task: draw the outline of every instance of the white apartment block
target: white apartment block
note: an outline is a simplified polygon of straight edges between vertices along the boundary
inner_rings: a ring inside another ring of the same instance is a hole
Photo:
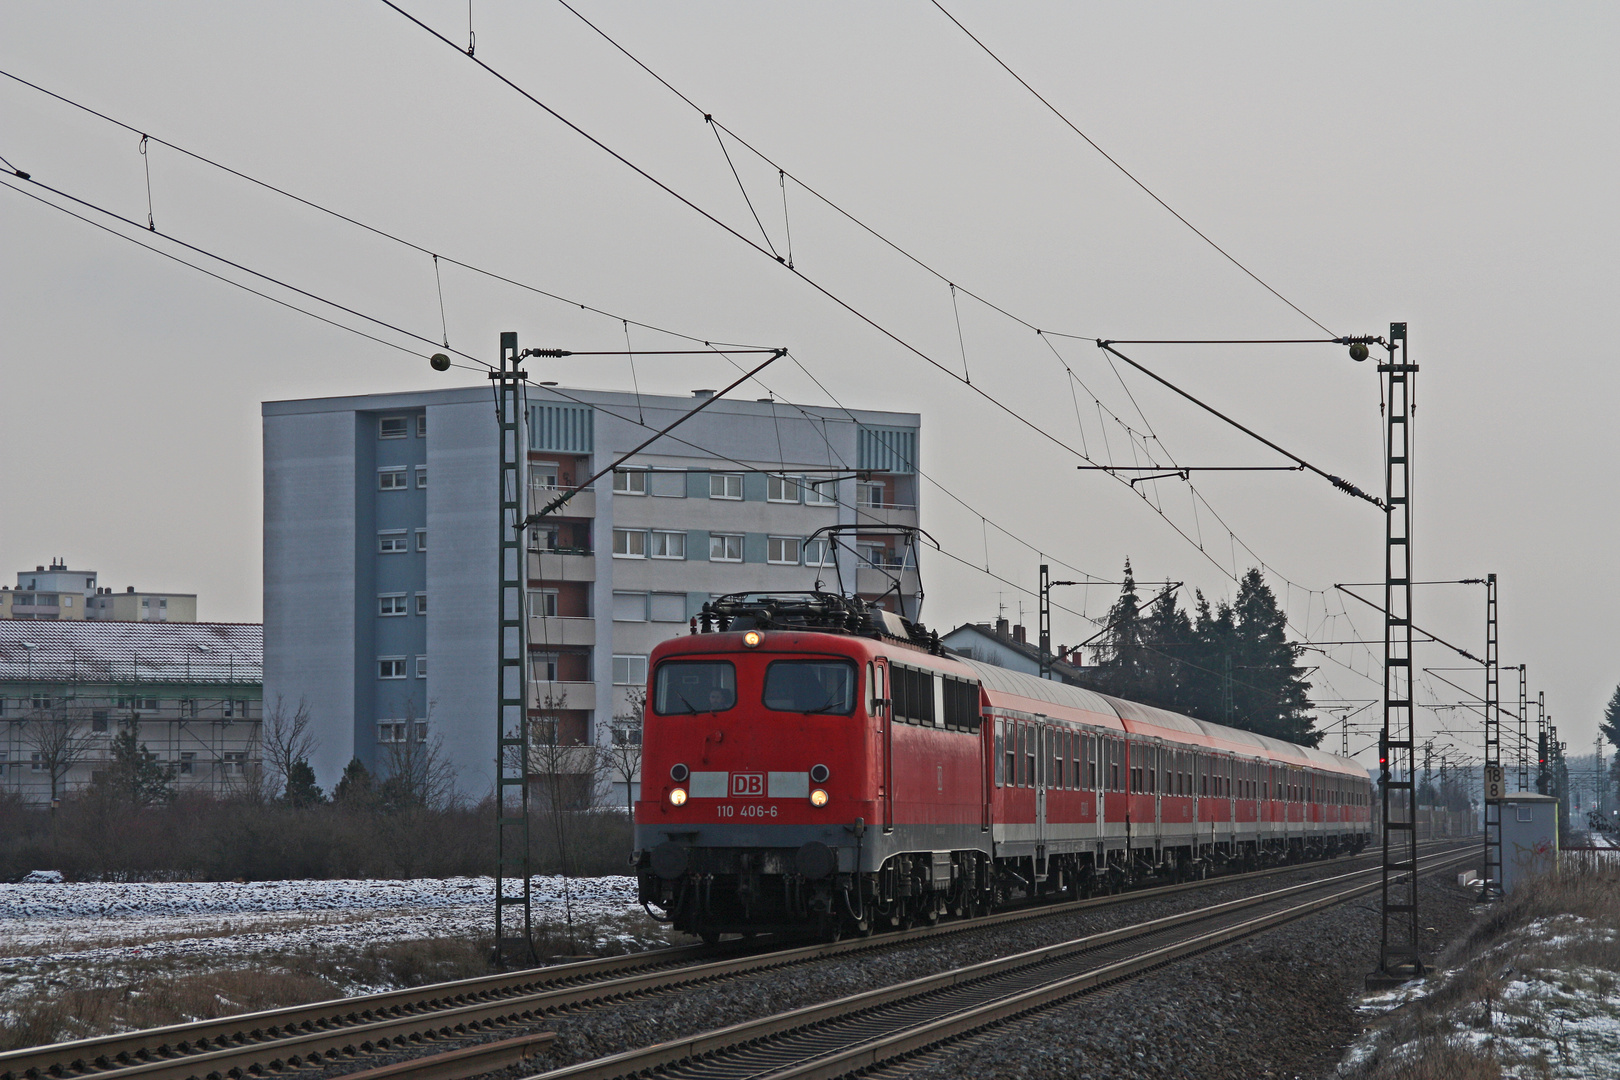
[[[264,403],[264,502],[265,700],[308,704],[318,731],[317,780],[328,789],[353,757],[376,771],[387,759],[387,743],[406,738],[434,740],[456,769],[460,795],[476,800],[489,795],[494,782],[498,588],[497,427],[491,390],[479,388]],[[721,399],[573,498],[529,534],[530,711],[562,745],[599,745],[638,737],[631,704],[646,682],[646,659],[656,642],[683,633],[706,600],[732,592],[836,589],[840,571],[845,588],[874,599],[896,586],[909,613],[916,614],[917,568],[894,535],[851,536],[835,551],[817,531],[833,525],[917,525],[918,415]],[[527,407],[528,508],[537,511],[711,396],[669,397],[532,386]],[[611,799],[623,806],[622,783]]]

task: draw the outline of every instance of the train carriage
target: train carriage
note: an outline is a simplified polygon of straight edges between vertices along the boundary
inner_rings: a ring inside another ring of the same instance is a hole
[[[981,913],[1008,903],[1118,889],[1143,879],[1196,877],[1227,866],[1247,867],[1357,850],[1369,839],[1371,788],[1365,772],[1349,759],[951,655],[934,638],[896,615],[845,597],[818,593],[800,597],[729,598],[709,606],[691,633],[653,650],[644,733],[642,798],[636,803],[636,858],[642,901],[683,930],[705,936],[807,929],[836,935]]]

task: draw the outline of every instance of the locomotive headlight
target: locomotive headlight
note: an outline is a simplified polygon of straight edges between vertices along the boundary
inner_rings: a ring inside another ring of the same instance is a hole
[[[668,797],[671,804],[678,807],[686,803],[688,796],[687,791],[683,788],[676,787],[671,790]]]
[[[747,648],[755,648],[759,646],[763,640],[763,636],[761,632],[757,630],[748,630],[743,636],[743,645]]]
[[[810,791],[809,800],[812,806],[819,808],[826,806],[829,800],[828,793],[823,789],[817,788]]]

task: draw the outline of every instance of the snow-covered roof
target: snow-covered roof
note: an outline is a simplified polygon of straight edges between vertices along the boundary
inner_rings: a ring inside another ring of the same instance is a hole
[[[0,680],[31,681],[263,683],[263,631],[262,624],[92,621],[0,620]]]

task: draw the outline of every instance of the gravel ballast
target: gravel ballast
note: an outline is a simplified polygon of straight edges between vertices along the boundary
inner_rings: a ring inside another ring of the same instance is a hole
[[[1377,902],[1364,899],[1217,952],[1183,961],[1123,987],[1048,1014],[1064,1018],[1025,1043],[1019,1032],[1040,1029],[1041,1019],[1012,1025],[921,1067],[931,1076],[1078,1076],[1083,1060],[1110,1061],[1093,1076],[1236,1077],[1315,1075],[1297,1072],[1265,1072],[1278,1059],[1280,1039],[1295,1058],[1311,1044],[1333,1054],[1360,1031],[1347,1003],[1349,988],[1359,989],[1378,941]],[[554,1016],[546,1026],[559,1034],[553,1048],[529,1073],[691,1035],[1114,928],[1347,871],[1343,862],[1306,867],[1288,874],[1004,926],[782,969]],[[1232,1071],[1216,1071],[1221,1045],[1249,1045],[1235,1058],[1248,1064]]]

